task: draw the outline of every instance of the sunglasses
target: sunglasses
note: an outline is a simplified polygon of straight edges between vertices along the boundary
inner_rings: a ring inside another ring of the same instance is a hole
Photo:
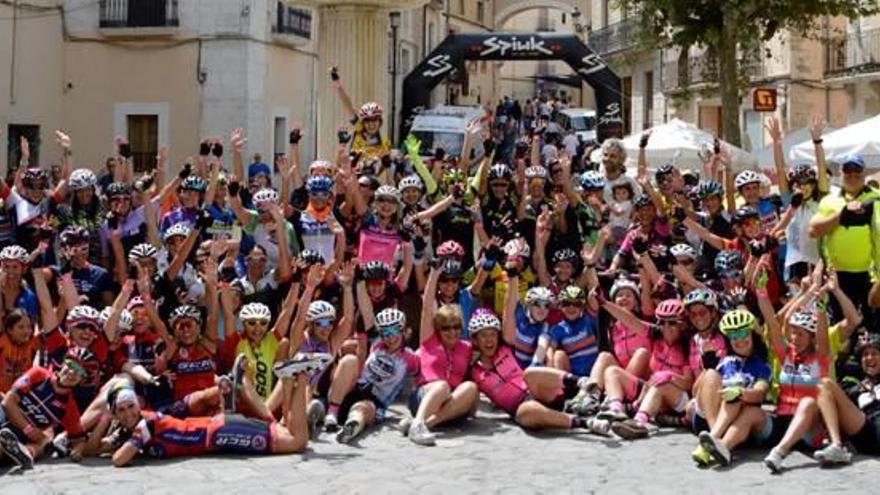
[[[491,186],[493,188],[505,188],[509,185],[505,182],[495,182],[497,183],[492,183]]]
[[[386,197],[380,197],[375,199],[377,203],[381,203],[396,204],[397,202],[395,199]]]
[[[449,331],[459,331],[463,328],[461,324],[453,324],[451,325],[443,325],[439,327],[439,330],[444,332]]]
[[[743,340],[749,338],[751,331],[748,329],[735,329],[733,330],[729,330],[726,334],[730,341],[739,340]]]
[[[96,333],[99,331],[97,326],[87,323],[79,323],[74,325],[73,326],[72,328],[84,331],[87,331]]]
[[[662,326],[677,326],[680,324],[680,320],[676,319],[658,319],[657,325]]]
[[[379,334],[381,338],[385,339],[394,337],[402,333],[402,328],[399,326],[392,326],[388,327],[383,327],[379,329]]]
[[[457,284],[461,281],[460,280],[459,278],[441,278],[438,283],[453,283]]]
[[[545,301],[539,301],[531,304],[531,306],[539,308],[546,309],[550,307],[552,303]]]
[[[738,270],[728,270],[730,271],[725,271],[721,273],[720,274],[720,278],[726,280],[733,280],[738,278],[742,276],[742,272]]]
[[[245,320],[244,319],[243,324],[247,326],[260,326],[264,327],[269,325],[269,320],[259,319],[257,320]]]
[[[79,363],[74,360],[70,359],[64,359],[64,366],[68,367],[73,370],[84,379],[88,378],[89,374]]]
[[[694,260],[690,258],[678,258],[675,263],[685,266],[690,266],[694,264]]]
[[[575,301],[564,301],[559,304],[563,307],[576,307],[578,308],[582,307],[582,303]]]
[[[322,191],[320,192],[313,192],[309,193],[309,196],[315,198],[319,198],[324,199],[329,198],[330,194],[329,192]]]
[[[323,319],[319,319],[312,322],[315,326],[322,328],[328,328],[333,326],[334,322],[334,320],[329,318],[325,318]]]

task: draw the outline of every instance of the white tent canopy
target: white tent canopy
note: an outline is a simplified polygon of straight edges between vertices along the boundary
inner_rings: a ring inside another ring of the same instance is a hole
[[[701,150],[707,148],[711,150],[714,139],[714,135],[678,119],[674,119],[666,123],[651,128],[651,136],[646,151],[646,156],[649,168],[654,169],[666,163],[674,162],[679,169],[693,169],[702,171],[703,163],[699,156]],[[754,167],[756,163],[752,155],[741,149],[723,142],[723,146],[729,147],[733,166],[736,171]],[[631,160],[637,160],[641,133],[635,133],[623,139],[628,156]]]
[[[875,170],[880,170],[880,115],[874,117],[827,134],[823,134],[823,147],[825,151],[827,161],[833,163],[845,156],[854,153],[861,154],[864,158],[868,169]],[[792,161],[815,160],[813,143],[808,139],[792,148],[788,156]]]
[[[784,157],[790,157],[792,148],[806,140],[811,142],[811,136],[809,128],[805,127],[786,133],[782,143]],[[775,170],[775,165],[773,151],[773,142],[757,150],[752,153],[756,160],[759,166],[763,170]],[[827,134],[835,131],[837,129],[826,127],[823,133]],[[787,159],[789,165],[795,163]]]

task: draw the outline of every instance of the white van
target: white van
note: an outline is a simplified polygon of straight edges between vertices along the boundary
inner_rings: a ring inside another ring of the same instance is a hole
[[[485,109],[479,106],[453,106],[441,105],[432,109],[423,111],[414,118],[410,133],[414,134],[422,143],[420,154],[424,156],[433,156],[437,148],[442,148],[449,156],[460,156],[464,142],[465,131],[471,123],[487,116]],[[477,159],[483,156],[483,148],[481,139],[475,139],[472,145]]]
[[[594,110],[583,108],[570,108],[559,111],[555,120],[557,124],[561,127],[566,134],[573,133],[586,142],[595,140],[596,136],[596,114]]]

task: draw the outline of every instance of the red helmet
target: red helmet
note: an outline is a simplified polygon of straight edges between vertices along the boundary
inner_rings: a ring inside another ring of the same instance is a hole
[[[463,248],[461,244],[452,240],[444,242],[437,248],[436,253],[437,257],[451,257],[459,260],[463,258],[465,253]]]
[[[657,319],[670,320],[674,319],[681,320],[684,318],[685,312],[685,308],[683,302],[679,299],[667,299],[660,303],[655,310],[655,316]]]
[[[361,106],[358,112],[358,118],[362,120],[370,119],[375,118],[382,118],[383,114],[383,109],[381,105],[375,102],[367,102]]]

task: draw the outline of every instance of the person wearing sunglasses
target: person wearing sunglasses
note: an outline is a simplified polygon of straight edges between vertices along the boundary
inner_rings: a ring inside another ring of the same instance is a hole
[[[71,443],[70,458],[78,462],[83,456],[85,448],[85,434],[81,425],[79,410],[73,396],[73,390],[82,383],[92,381],[99,366],[97,357],[90,351],[82,347],[70,347],[65,353],[61,366],[55,371],[41,367],[34,367],[18,378],[10,391],[3,398],[0,407],[0,451],[24,469],[30,469],[35,461],[52,441],[52,430],[56,428],[65,431]]]
[[[710,426],[714,424],[720,398],[720,384],[719,376],[715,371],[718,362],[728,354],[728,346],[724,336],[718,329],[718,322],[720,318],[718,303],[716,295],[711,289],[703,288],[697,288],[688,293],[683,301],[688,321],[693,332],[689,352],[690,366],[696,378],[692,390],[693,397],[702,397],[703,401],[709,405],[706,409],[706,420]]]
[[[379,338],[371,347],[370,352],[360,374],[348,378],[349,387],[339,409],[339,418],[345,422],[335,438],[340,443],[351,443],[367,427],[384,418],[387,409],[396,398],[408,379],[418,373],[420,365],[419,357],[405,345],[405,335],[408,331],[404,313],[396,308],[386,308],[377,314],[374,321]]]
[[[809,274],[820,259],[817,239],[811,237],[809,233],[810,221],[818,209],[819,201],[827,192],[819,188],[816,169],[808,164],[797,164],[788,171],[787,178],[793,192],[790,204],[784,213],[777,229],[784,229],[787,245],[784,262],[786,281],[789,287],[789,293],[796,294],[799,290],[799,282]]]
[[[512,347],[516,359],[521,368],[545,366],[547,357],[547,352],[550,342],[548,315],[556,298],[547,287],[540,286],[531,288],[527,291],[523,305],[517,297],[509,297],[505,298],[504,317],[504,331],[509,333],[512,329],[515,336],[515,343]]]
[[[562,312],[563,319],[549,330],[550,344],[548,352],[551,357],[552,367],[581,376],[589,376],[599,352],[596,320],[595,316],[586,313],[586,293],[579,286],[571,285],[562,289],[556,297],[557,302]]]
[[[731,464],[731,452],[751,437],[759,442],[768,435],[769,417],[761,406],[770,387],[771,373],[766,345],[760,333],[761,329],[754,315],[746,309],[735,309],[724,314],[719,324],[720,331],[728,338],[730,353],[719,361],[714,370],[720,377],[720,388],[714,392],[719,399],[708,401],[704,395],[698,393],[688,406],[688,414],[691,418],[692,430],[699,436],[699,445],[690,455],[699,466],[706,467],[716,464],[724,466]],[[707,414],[711,407],[715,409],[714,415]],[[708,417],[715,419],[707,423]]]
[[[387,156],[391,150],[391,144],[388,138],[381,133],[383,121],[383,108],[378,102],[365,102],[360,108],[356,109],[342,83],[337,67],[332,67],[330,71],[331,83],[350,118],[354,128],[350,152],[362,153],[364,159],[372,159]]]
[[[606,399],[597,417],[614,421],[611,428],[616,434],[626,439],[644,438],[657,429],[650,421],[662,412],[682,413],[685,409],[693,382],[693,373],[689,361],[689,339],[684,306],[680,299],[668,299],[660,303],[655,310],[656,325],[645,322],[632,313],[608,302],[602,304],[613,316],[631,328],[635,328],[647,333],[651,339],[650,377],[646,382],[618,367],[607,368],[605,375]],[[634,404],[637,400],[639,408],[631,421],[626,411],[626,404]]]

